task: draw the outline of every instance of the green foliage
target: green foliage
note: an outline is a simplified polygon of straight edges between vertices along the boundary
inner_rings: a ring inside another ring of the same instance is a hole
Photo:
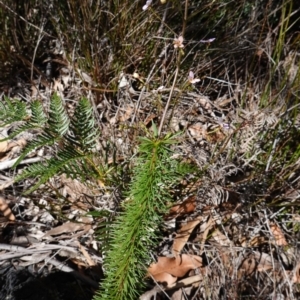
[[[73,134],[68,136],[69,141],[74,145],[79,148],[86,152],[93,151],[97,140],[99,136],[99,132],[95,127],[95,121],[92,108],[89,102],[85,97],[79,103],[71,122],[71,126],[70,127]]]
[[[48,123],[46,128],[46,132],[48,132],[55,137],[63,137],[67,132],[69,128],[69,122],[70,124],[69,118],[66,112],[62,101],[60,97],[59,98],[57,94],[54,94],[52,98],[50,103],[50,107]]]
[[[27,178],[38,178],[37,182],[29,189],[25,192],[28,194],[37,189],[40,185],[45,183],[53,176],[65,173],[69,177],[86,180],[92,177],[103,179],[103,169],[94,162],[94,152],[99,135],[99,131],[95,127],[95,121],[92,108],[89,102],[86,98],[82,98],[79,102],[75,110],[74,116],[71,120],[65,110],[63,102],[60,97],[54,94],[50,102],[49,115],[47,118],[40,101],[35,101],[30,105],[31,117],[27,117],[26,108],[21,102],[14,102],[5,98],[4,107],[6,109],[0,110],[0,114],[5,117],[4,124],[14,121],[20,121],[24,122],[8,137],[10,138],[26,130],[35,128],[39,128],[41,132],[35,139],[29,142],[16,162],[14,166],[16,167],[29,153],[38,148],[49,146],[53,149],[59,148],[50,159],[30,166],[14,179],[16,182]]]
[[[19,158],[16,162],[14,166],[16,166],[32,151],[37,148],[47,146],[51,146],[60,141],[68,130],[69,126],[69,120],[68,116],[65,111],[63,104],[60,98],[54,93],[50,103],[49,117],[47,121],[45,116],[43,112],[42,105],[37,103],[37,101],[31,106],[33,118],[33,120],[26,121],[24,125],[20,128],[22,131],[31,129],[37,127],[43,126],[45,128],[41,128],[43,131],[40,136],[27,145]],[[20,133],[20,130],[17,130],[16,134]]]
[[[248,111],[250,107],[269,108],[271,111],[285,101],[289,114],[279,120],[275,128],[267,129],[268,125],[260,125],[254,118],[246,119],[245,125],[236,126],[234,118],[229,117],[237,129],[224,143],[220,150],[216,146],[209,163],[201,170],[202,174],[211,166],[215,168],[227,151],[226,145],[232,145],[231,155],[254,169],[254,177],[267,172],[266,181],[271,181],[270,196],[273,189],[285,191],[287,184],[297,190],[300,148],[298,143],[299,129],[299,63],[290,62],[282,74],[283,59],[286,53],[297,49],[297,35],[293,24],[298,17],[292,7],[293,1],[236,1],[222,0],[186,1],[188,13],[186,18],[183,2],[177,0],[167,1],[166,6],[155,0],[147,11],[141,11],[145,2],[122,0],[118,1],[54,0],[50,8],[48,1],[19,1],[7,0],[0,8],[0,27],[3,33],[0,39],[0,63],[3,79],[15,78],[15,69],[20,74],[28,74],[30,69],[32,81],[36,77],[44,79],[44,63],[46,53],[54,63],[60,50],[67,65],[76,66],[75,70],[87,72],[97,84],[93,89],[106,93],[105,97],[114,102],[118,100],[109,94],[117,89],[120,71],[131,74],[137,71],[145,80],[145,89],[161,86],[170,87],[172,80],[182,92],[198,88],[213,100],[236,92],[234,105],[223,108],[239,115],[239,107]],[[102,246],[105,256],[105,269],[107,277],[95,299],[135,299],[143,287],[142,282],[148,262],[150,250],[154,248],[159,237],[159,227],[171,197],[169,191],[182,174],[193,172],[188,164],[181,164],[170,158],[170,144],[175,141],[175,137],[159,138],[161,130],[154,129],[154,139],[142,139],[130,190],[115,223],[106,222],[98,232],[104,242]],[[69,117],[60,98],[54,94],[50,104],[49,113],[45,114],[41,101],[33,101],[28,109],[24,102],[5,98],[0,109],[0,126],[18,122],[7,140],[27,130],[38,129],[40,133],[25,149],[15,165],[19,164],[31,151],[46,146],[53,157],[48,160],[30,166],[15,179],[36,178],[35,184],[25,193],[30,193],[53,176],[64,173],[71,177],[84,181],[90,178],[103,179],[106,175],[95,154],[95,148],[99,134],[95,127],[92,107],[87,99],[80,100],[73,116]],[[249,146],[243,155],[239,154],[242,137],[251,125],[258,138],[249,141]],[[173,39],[183,34],[185,51],[181,59],[177,57],[172,45]],[[158,106],[155,115],[159,115],[165,99],[160,96],[146,99],[149,107]],[[196,86],[186,85],[188,70],[193,70],[202,81]],[[244,89],[243,95],[239,95],[238,88],[232,92],[220,85],[224,80]],[[173,113],[180,102],[180,96],[172,97],[172,91],[169,96]],[[109,218],[106,211],[89,213],[95,217]],[[297,75],[290,83],[291,75],[295,63],[298,67]],[[213,44],[198,42],[215,36],[216,40]],[[51,51],[53,41],[57,42],[55,51]],[[282,204],[275,198],[272,204]],[[224,169],[225,159],[219,169]],[[252,90],[256,96],[251,99]],[[165,111],[169,111],[167,103]],[[293,119],[293,125],[288,124]]]
[[[106,279],[102,282],[100,290],[94,299],[97,300],[125,300],[136,299],[143,286],[142,281],[145,275],[150,251],[156,246],[158,237],[159,227],[162,221],[162,215],[166,212],[168,205],[172,201],[170,193],[170,187],[180,179],[183,174],[179,173],[179,170],[183,171],[187,168],[179,168],[179,163],[171,158],[170,144],[175,142],[174,137],[167,136],[161,139],[157,138],[150,139],[142,137],[139,149],[139,156],[134,169],[134,174],[128,196],[123,205],[123,210],[110,228],[110,242],[109,249],[106,254],[105,263]]]
[[[17,100],[17,101],[12,100],[7,97],[4,97],[4,101],[0,103],[0,121],[2,126],[3,126],[19,121],[23,121],[28,115],[26,111],[26,104],[22,102]]]
[[[43,128],[45,123],[47,120],[46,116],[43,110],[42,104],[37,100],[32,102],[30,106],[31,116],[29,114],[26,109],[26,104],[18,100],[14,101],[4,96],[4,102],[0,102],[1,108],[0,107],[1,126],[8,125],[18,121],[22,125],[17,126],[13,132],[9,136],[2,140],[8,140],[12,139],[19,134],[26,131],[33,129],[39,129]]]

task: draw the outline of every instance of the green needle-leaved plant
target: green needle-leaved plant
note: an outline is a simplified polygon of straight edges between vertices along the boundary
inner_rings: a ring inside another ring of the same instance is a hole
[[[181,168],[178,162],[171,158],[170,144],[175,142],[174,137],[167,136],[164,138],[142,138],[132,181],[128,195],[122,206],[122,211],[110,228],[110,241],[107,253],[105,253],[104,266],[106,277],[102,283],[99,291],[93,300],[136,300],[143,287],[143,282],[150,259],[149,255],[153,249],[157,246],[157,242],[159,229],[162,222],[162,217],[171,201],[170,188],[184,175],[179,173],[186,168]]]
[[[16,167],[28,154],[37,149],[46,146],[51,148],[51,158],[42,161],[31,165],[15,178],[15,182],[28,178],[33,178],[37,179],[36,183],[25,192],[26,195],[37,189],[40,185],[45,183],[51,178],[56,175],[66,174],[69,177],[79,179],[83,181],[93,178],[97,180],[103,180],[104,174],[103,168],[100,162],[99,155],[95,150],[99,136],[99,131],[95,125],[95,120],[92,107],[88,99],[84,98],[80,99],[75,109],[74,115],[71,118],[66,111],[64,103],[58,95],[54,94],[51,98],[49,109],[46,115],[41,102],[37,100],[32,102],[28,108],[25,104],[19,101],[15,101],[5,98],[0,107],[0,115],[2,118],[0,122],[0,126],[17,122],[17,125],[10,135],[5,139],[11,139],[21,133],[33,129],[38,130],[38,133],[33,140],[28,143],[17,160],[14,166]]]

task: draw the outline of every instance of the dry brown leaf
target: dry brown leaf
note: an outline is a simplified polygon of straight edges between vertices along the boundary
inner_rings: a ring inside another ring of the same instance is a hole
[[[14,221],[15,219],[15,217],[11,210],[7,204],[5,199],[2,197],[0,197],[0,210],[5,217],[10,221]]]
[[[95,194],[92,189],[89,188],[84,184],[78,180],[69,178],[64,174],[60,176],[61,181],[60,181],[63,187],[62,190],[62,194],[65,196],[69,195],[68,200],[78,206],[80,206],[79,201],[83,196],[84,195],[89,195],[94,196]]]
[[[184,224],[176,234],[176,236],[173,243],[172,251],[174,256],[179,254],[181,250],[182,250],[189,238],[191,234],[197,225],[201,222],[203,218],[201,217],[199,217],[195,219]]]
[[[23,138],[20,139],[16,141],[14,141],[7,142],[7,141],[0,142],[0,161],[5,161],[10,158],[13,157],[14,153],[16,153],[20,151],[26,145],[27,141]]]
[[[79,242],[78,240],[77,243],[77,244],[80,251],[81,251],[85,258],[89,266],[92,267],[90,266],[95,266],[96,264],[92,258],[91,258],[89,254],[85,249]]]
[[[27,140],[25,138],[22,138],[18,139],[19,140],[9,142],[8,146],[8,150],[12,149],[16,147],[19,149],[17,150],[19,150],[25,147],[27,143]]]
[[[148,272],[156,281],[161,282],[167,282],[168,286],[177,281],[177,277],[183,277],[189,271],[197,268],[202,267],[202,258],[195,255],[191,255],[183,254],[172,258],[164,257],[158,257],[158,262],[151,264],[149,268],[148,267]]]
[[[275,240],[276,245],[280,246],[284,246],[288,245],[288,244],[282,231],[281,228],[274,223],[269,225],[272,232],[273,236]]]
[[[207,136],[207,140],[211,142],[218,142],[223,141],[226,137],[226,136],[220,126],[216,128],[211,131],[208,132]]]
[[[204,276],[202,274],[198,274],[198,275],[191,276],[183,279],[173,284],[166,289],[167,290],[174,289],[182,287],[186,287],[191,285],[194,287],[195,287],[199,286],[199,282],[203,280]],[[207,271],[206,267],[205,269],[204,267],[203,270]]]
[[[123,122],[129,119],[131,116],[133,112],[133,108],[131,106],[127,105],[124,109],[124,113],[121,113],[123,114],[119,117],[119,121],[122,122]]]
[[[257,269],[259,272],[273,269],[275,270],[279,268],[279,264],[277,260],[276,260],[268,254],[265,253],[255,252],[255,256],[257,263],[258,261]]]
[[[155,285],[151,290],[146,292],[139,297],[139,300],[150,300],[155,299],[156,295],[160,293],[161,291],[162,293],[162,289],[159,285]]]
[[[33,85],[31,87],[31,96],[32,98],[36,98],[38,95],[38,90],[37,86]]]
[[[155,278],[153,275],[153,279],[157,282],[165,283],[167,287],[168,286],[169,286],[173,284],[177,281],[177,277],[171,275],[171,274],[164,272],[162,273],[160,273],[155,276]]]
[[[0,191],[12,185],[13,183],[14,185],[14,180],[12,179],[8,179],[8,180],[2,183],[1,181],[0,186]]]
[[[199,97],[198,95],[197,100],[203,108],[209,111],[211,111],[212,107],[212,105],[211,105],[208,97],[204,96]]]
[[[212,238],[220,245],[223,246],[228,247],[232,245],[232,243],[227,236],[226,236],[222,233],[221,233],[219,229],[215,229],[217,230],[214,230],[212,234]]]
[[[113,156],[115,157],[109,157],[107,163],[109,165],[117,163],[121,163],[122,162],[125,160],[124,156],[115,156],[117,157]],[[102,186],[103,188],[105,187],[104,183],[100,180],[97,180],[97,181],[101,188]]]
[[[300,263],[298,263],[294,269],[293,274],[292,282],[295,283],[300,283]]]
[[[61,80],[54,80],[53,89],[54,91],[58,91],[62,92],[64,89],[64,87],[62,83],[61,84]]]
[[[221,97],[214,101],[214,104],[220,107],[223,107],[227,105],[233,101],[234,99],[235,101],[235,97],[227,98],[227,94],[225,97]]]
[[[242,237],[240,240],[241,245],[244,247],[257,247],[268,242],[267,238],[263,236],[258,236],[260,235],[252,237],[250,241],[249,240],[247,237]]]
[[[147,117],[144,121],[144,125],[146,125],[147,126],[153,119],[157,117],[157,115],[153,113],[148,116]]]
[[[0,144],[0,153],[4,153],[7,152],[8,148],[8,142],[6,141],[1,141]]]
[[[180,289],[184,288],[185,294],[189,296],[190,295],[193,288],[197,288],[199,286],[199,282],[203,280],[203,274],[198,274],[200,275],[196,275],[185,278],[179,281],[169,285],[165,288],[163,288],[159,285],[155,285],[151,290],[146,292],[140,296],[139,300],[148,300],[157,299],[154,297],[158,294],[159,294],[165,290],[167,291],[172,290]],[[172,300],[176,299],[172,294]]]
[[[72,81],[70,76],[71,75],[67,74],[62,75],[64,74],[61,75],[61,80],[63,84],[64,89],[68,88],[70,86],[70,82]]]
[[[240,278],[246,274],[247,275],[251,275],[252,273],[256,271],[260,272],[265,271],[272,270],[277,273],[280,268],[278,261],[273,258],[268,254],[255,251],[254,251],[245,259],[239,268],[238,273],[239,278]]]
[[[180,300],[184,299],[183,293],[182,289],[180,289],[176,290],[171,296],[170,299],[173,300]]]
[[[33,265],[48,259],[51,257],[51,251],[44,253],[35,253],[28,255],[23,256],[19,259],[25,262],[19,262],[18,266],[26,267],[27,266]]]
[[[46,232],[43,238],[46,237],[55,235],[59,235],[63,233],[70,233],[75,232],[80,230],[84,230],[88,225],[77,223],[67,222],[60,226],[54,228]]]
[[[217,242],[216,247],[218,249],[219,255],[224,266],[228,271],[230,275],[231,274],[232,274],[233,267],[232,260],[232,256],[234,252],[232,251],[232,247],[229,246],[233,243],[230,240],[217,229],[217,230],[212,233],[212,237],[211,244],[213,239]]]
[[[167,217],[167,219],[177,218],[179,216],[194,212],[194,211],[196,207],[196,196],[193,196],[189,197],[181,203],[172,207],[169,212],[169,214]]]
[[[201,245],[201,252],[203,252],[205,243],[205,241],[211,228],[215,223],[215,222],[212,217],[213,216],[208,216],[210,217],[206,220],[205,224],[201,224],[203,225],[200,227],[201,232],[203,231],[203,233]],[[202,230],[204,229],[204,231]]]
[[[250,257],[246,259],[245,259],[240,267],[238,271],[238,278],[242,278],[245,275],[250,275],[254,273],[256,269],[256,260]]]
[[[189,132],[192,137],[196,139],[203,139],[201,138],[207,139],[207,135],[208,135],[206,127],[200,123],[196,123],[196,124],[191,125],[188,129]]]
[[[298,66],[296,62],[295,64],[295,58],[296,58],[298,54],[297,54],[293,51],[291,51],[285,58],[283,64],[283,66],[288,75],[288,79],[290,84],[292,84],[296,77],[297,76],[299,67]]]

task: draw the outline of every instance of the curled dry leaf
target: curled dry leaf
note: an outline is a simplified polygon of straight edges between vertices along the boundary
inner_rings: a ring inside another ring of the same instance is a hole
[[[168,273],[164,272],[158,274],[155,276],[151,276],[154,278],[156,282],[165,283],[167,287],[168,286],[169,286],[173,284],[177,281],[177,277],[174,276]]]
[[[2,197],[0,197],[0,213],[1,211],[3,215],[10,221],[14,221],[15,219],[15,217],[11,210],[7,204],[5,199]]]
[[[277,246],[284,246],[288,245],[288,244],[282,231],[281,228],[274,223],[270,225],[270,228],[271,230]]]
[[[13,149],[17,148],[17,151],[19,151],[25,147],[27,143],[27,140],[25,138],[21,138],[16,141],[13,141],[9,142],[8,147],[9,151],[11,149]]]
[[[188,271],[201,267],[202,267],[202,258],[196,255],[192,255],[182,254],[184,255],[179,255],[175,257],[167,258],[169,257],[158,257],[158,262],[151,264],[149,268],[148,267],[148,272],[156,281],[161,282],[165,282],[169,286],[175,282],[176,282],[178,277],[184,277]]]

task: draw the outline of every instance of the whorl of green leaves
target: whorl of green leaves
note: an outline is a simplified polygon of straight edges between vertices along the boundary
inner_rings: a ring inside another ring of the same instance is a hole
[[[175,140],[169,136],[163,139],[151,139],[143,138],[139,149],[139,157],[136,165],[128,197],[124,202],[123,206],[123,210],[111,226],[109,250],[105,254],[104,267],[106,274],[106,278],[101,284],[100,290],[93,300],[135,300],[139,294],[143,287],[143,282],[147,268],[150,259],[149,254],[157,244],[158,233],[162,220],[162,214],[166,212],[167,204],[170,204],[171,198],[169,191],[171,186],[181,177],[178,171],[178,162],[170,158],[171,154],[169,147]]]
[[[27,178],[38,178],[36,184],[26,191],[26,195],[35,190],[42,184],[48,181],[52,176],[64,173],[69,177],[85,180],[91,177],[96,177],[98,178],[102,176],[102,168],[95,165],[93,158],[94,151],[99,133],[95,126],[95,121],[92,108],[89,101],[84,97],[80,100],[75,110],[74,116],[70,119],[64,107],[64,103],[60,97],[55,94],[51,98],[48,117],[46,116],[41,102],[37,101],[32,102],[30,106],[30,114],[26,112],[26,107],[20,102],[14,102],[6,98],[0,109],[0,115],[7,116],[3,123],[6,124],[17,121],[21,123],[8,138],[11,138],[24,131],[32,129],[39,129],[40,133],[35,139],[29,142],[16,162],[15,167],[32,151],[45,146],[51,146],[52,149],[51,158],[42,162],[31,165],[15,178],[15,182]]]

